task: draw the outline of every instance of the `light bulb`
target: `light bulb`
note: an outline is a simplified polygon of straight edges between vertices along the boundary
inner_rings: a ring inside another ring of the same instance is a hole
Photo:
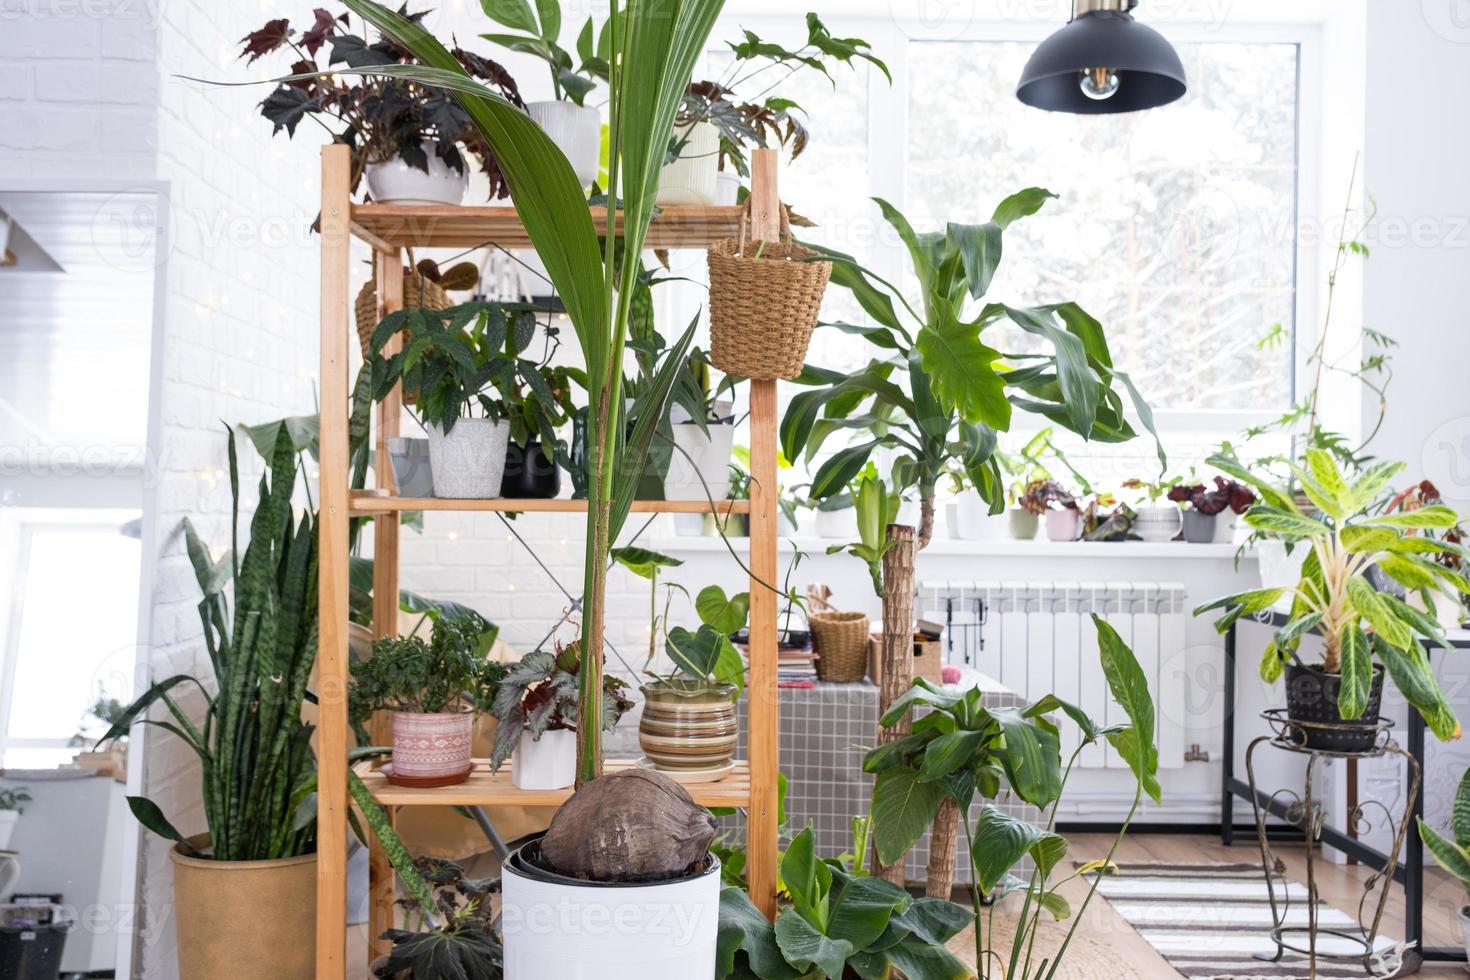
[[[1120,86],[1120,80],[1116,72],[1109,68],[1101,67],[1085,69],[1081,72],[1080,87],[1084,95],[1093,100],[1100,101],[1108,99],[1116,93]]]

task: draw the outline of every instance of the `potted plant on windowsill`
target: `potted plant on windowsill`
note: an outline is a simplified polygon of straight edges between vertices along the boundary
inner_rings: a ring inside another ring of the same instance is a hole
[[[350,720],[365,735],[364,725],[378,710],[392,712],[392,764],[383,768],[384,776],[394,784],[413,787],[436,787],[462,783],[472,771],[471,751],[475,713],[488,708],[506,667],[486,659],[481,646],[486,624],[480,616],[434,620],[429,643],[417,636],[378,639],[370,658],[353,664],[348,696]]]
[[[541,790],[561,789],[572,785],[576,776],[576,734],[581,723],[577,708],[579,677],[583,665],[577,641],[564,645],[558,643],[555,652],[537,650],[525,655],[519,663],[511,665],[500,682],[490,711],[498,720],[490,767],[496,772],[508,757],[512,761],[511,780],[517,788]],[[627,685],[616,677],[604,675],[602,731],[613,731],[623,714],[634,705],[624,694]]]
[[[1133,509],[1107,492],[1093,497],[1081,511],[1081,540],[1092,542],[1120,542],[1128,540],[1130,533],[1135,527],[1136,514]]]
[[[1187,485],[1180,484],[1169,488],[1168,495],[1170,500],[1188,506],[1183,512],[1183,530],[1185,542],[1195,544],[1212,543],[1216,537],[1217,516],[1228,509],[1238,515],[1247,513],[1257,498],[1248,488],[1237,481],[1216,475],[1213,489],[1207,489],[1203,484]]]
[[[1181,527],[1181,508],[1168,497],[1171,490],[1182,481],[1175,477],[1166,480],[1150,481],[1140,478],[1131,478],[1122,484],[1123,488],[1143,492],[1143,497],[1136,508],[1133,529],[1143,542],[1158,543],[1172,541],[1179,535]]]
[[[1018,500],[1019,507],[1027,513],[1037,518],[1044,517],[1048,539],[1054,541],[1071,541],[1077,538],[1080,527],[1081,515],[1075,496],[1057,481],[1048,479],[1032,482]]]
[[[250,62],[282,50],[294,58],[290,75],[259,106],[261,115],[292,138],[302,120],[310,118],[322,125],[336,142],[349,144],[353,151],[352,190],[365,175],[372,201],[390,204],[461,204],[468,182],[469,158],[478,160],[493,199],[509,192],[494,155],[463,107],[447,93],[413,84],[405,79],[334,73],[333,66],[415,64],[403,49],[385,40],[370,45],[361,34],[350,31],[350,15],[335,16],[319,8],[309,29],[298,30],[285,18],[274,19],[244,37],[241,57]],[[458,47],[452,53],[464,70],[519,106],[521,100],[514,78],[498,63]],[[420,20],[428,10],[412,16]]]
[[[1373,748],[1385,668],[1400,693],[1416,708],[1439,739],[1457,738],[1461,728],[1433,673],[1422,643],[1443,643],[1443,634],[1435,619],[1369,584],[1368,571],[1375,566],[1391,579],[1418,593],[1470,589],[1465,577],[1435,560],[1440,555],[1466,556],[1464,547],[1418,535],[1416,531],[1454,527],[1459,519],[1453,510],[1441,504],[1396,514],[1379,513],[1375,503],[1403,463],[1380,463],[1350,484],[1328,452],[1309,449],[1304,467],[1291,467],[1298,484],[1319,512],[1312,516],[1304,515],[1290,492],[1267,483],[1225,456],[1210,457],[1209,463],[1258,490],[1262,501],[1248,509],[1243,519],[1260,534],[1307,549],[1299,581],[1289,588],[1265,588],[1223,597],[1196,609],[1196,614],[1217,608],[1225,611],[1215,626],[1223,633],[1241,617],[1266,610],[1285,597],[1292,599],[1288,623],[1278,630],[1261,657],[1261,675],[1268,683],[1286,677],[1288,714],[1307,747],[1354,753]],[[1302,638],[1312,631],[1322,636],[1322,662],[1308,665],[1299,655]]]
[[[512,341],[512,320],[525,310],[517,306],[474,301],[440,310],[413,308],[396,311],[383,318],[373,333],[372,392],[381,401],[401,382],[405,396],[413,395],[412,409],[427,433],[435,496],[453,498],[492,498],[500,496],[510,432],[511,404],[519,385],[536,392],[546,382],[537,363],[520,355],[524,347]],[[383,352],[391,337],[404,331],[404,348],[386,357]]]

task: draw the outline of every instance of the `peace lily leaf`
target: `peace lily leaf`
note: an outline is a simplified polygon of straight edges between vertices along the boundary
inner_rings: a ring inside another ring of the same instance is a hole
[[[982,809],[974,835],[971,851],[972,866],[982,892],[989,894],[1007,873],[1024,857],[1039,845],[1059,836],[1011,815],[991,804],[986,804]]]
[[[1104,674],[1115,701],[1123,708],[1131,723],[1131,731],[1112,734],[1108,740],[1129,765],[1147,793],[1158,803],[1161,799],[1161,790],[1156,777],[1158,762],[1157,749],[1154,743],[1155,723],[1154,707],[1147,686],[1147,679],[1132,652],[1109,623],[1093,613]]]
[[[695,601],[695,608],[702,622],[727,635],[737,632],[745,625],[748,617],[750,602],[749,593],[741,592],[732,597],[727,596],[723,588],[717,585],[711,585],[701,590]]]
[[[909,767],[899,766],[886,769],[877,775],[873,791],[872,814],[874,826],[874,839],[879,860],[886,864],[895,862],[912,847],[932,823],[944,795],[944,789],[936,783],[921,781],[918,773]]]

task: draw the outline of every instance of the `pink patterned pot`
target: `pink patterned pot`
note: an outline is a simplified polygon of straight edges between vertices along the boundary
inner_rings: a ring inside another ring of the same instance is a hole
[[[388,775],[390,781],[403,785],[451,785],[467,778],[472,768],[471,756],[474,716],[467,712],[424,713],[394,712],[393,717],[393,752],[392,767]]]

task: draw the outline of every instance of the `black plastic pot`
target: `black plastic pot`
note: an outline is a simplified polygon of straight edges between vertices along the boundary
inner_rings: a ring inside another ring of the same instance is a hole
[[[1340,675],[1327,673],[1318,666],[1304,667],[1290,662],[1285,669],[1288,716],[1291,721],[1297,723],[1293,736],[1300,739],[1306,748],[1342,753],[1358,753],[1372,751],[1378,739],[1378,728],[1384,673],[1380,666],[1374,665],[1367,706],[1359,719],[1343,720],[1338,705],[1342,679]]]
[[[7,905],[0,908],[0,976],[12,980],[53,980],[58,976],[67,936],[73,924],[64,918],[60,908],[52,905],[36,906]]]
[[[720,862],[713,854],[709,855],[705,867],[693,874],[687,874],[658,881],[604,882],[578,878],[561,874],[546,866],[540,852],[541,843],[539,836],[512,851],[506,861],[514,871],[524,877],[546,882],[557,883],[580,888],[626,888],[647,887],[655,884],[701,878],[711,874],[719,875]]]
[[[561,486],[561,471],[555,461],[546,455],[538,441],[530,440],[524,448],[513,443],[509,444],[501,489],[501,497],[516,499],[552,499],[559,494]]]
[[[1208,544],[1213,542],[1215,536],[1218,514],[1205,514],[1193,509],[1183,511],[1183,535],[1186,542],[1193,544]]]

